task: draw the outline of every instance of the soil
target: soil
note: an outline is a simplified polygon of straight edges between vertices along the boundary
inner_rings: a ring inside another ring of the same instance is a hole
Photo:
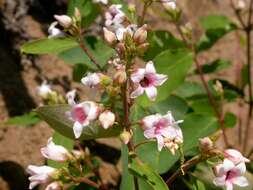
[[[85,93],[86,89],[78,84],[71,82],[72,66],[66,64],[55,56],[51,55],[39,56],[30,58],[17,53],[17,47],[13,48],[13,40],[11,38],[13,31],[5,30],[1,25],[4,35],[0,35],[0,61],[1,65],[0,74],[0,120],[3,121],[12,116],[20,115],[31,110],[40,104],[41,100],[36,94],[36,87],[45,79],[51,81],[54,88],[59,92],[64,93],[73,88],[78,88],[82,99],[89,98]],[[45,162],[40,153],[40,149],[46,142],[53,132],[46,123],[42,122],[32,127],[12,126],[7,126],[0,123],[0,177],[0,190],[20,190],[27,189],[28,182],[26,176],[25,169],[27,165],[32,164],[40,165]],[[201,32],[198,22],[200,16],[219,13],[231,16],[233,15],[229,7],[229,0],[218,1],[218,0],[193,0],[189,1],[178,1],[185,8],[184,21],[190,20],[194,26],[196,36],[199,36]],[[244,53],[242,49],[239,45],[235,33],[232,33],[221,40],[209,52],[202,54],[200,60],[202,63],[213,60],[219,57],[231,59],[234,65],[239,64]],[[36,15],[30,11],[25,14],[22,18],[22,22],[24,25],[26,35],[29,39],[46,37],[45,30],[52,19],[38,19],[38,15]],[[107,181],[114,183],[119,177],[117,168],[112,167],[110,164],[105,162],[101,172],[105,174]],[[218,76],[224,76],[229,80],[234,82],[240,69],[236,66],[227,71],[218,73]],[[119,144],[117,139],[102,140],[98,143],[107,146],[118,155]],[[156,28],[165,28],[174,31],[173,26],[162,22],[154,23],[155,16],[151,14],[151,25]],[[244,106],[239,110],[234,109],[236,105],[232,104],[225,108],[241,115],[246,115],[246,107]],[[233,129],[228,131],[228,136],[232,137],[239,132]],[[238,138],[229,138],[232,144],[238,144]],[[0,0],[0,7],[3,7],[5,1]],[[55,13],[62,12],[62,8],[58,10],[53,10]],[[20,44],[25,39],[19,36]],[[108,171],[111,175],[106,175]]]

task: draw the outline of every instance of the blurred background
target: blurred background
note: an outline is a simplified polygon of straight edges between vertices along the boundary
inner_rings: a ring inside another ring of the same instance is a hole
[[[29,112],[40,104],[41,101],[37,94],[36,88],[45,80],[49,81],[54,89],[63,94],[76,87],[83,98],[94,95],[87,93],[87,89],[79,84],[72,81],[73,65],[65,64],[63,60],[53,55],[33,56],[21,54],[20,49],[21,45],[26,42],[33,39],[46,38],[48,26],[54,21],[53,14],[63,14],[67,12],[68,0],[0,0],[0,121],[6,121],[8,118],[22,115]],[[39,165],[45,162],[40,153],[40,148],[45,145],[48,138],[52,135],[53,131],[46,123],[42,122],[32,126],[15,125],[11,124],[7,125],[2,122],[0,124],[0,190],[19,190],[28,189],[28,183],[26,174],[24,170],[28,164],[34,164]],[[244,61],[244,54],[240,44],[241,43],[237,33],[231,33],[219,41],[208,53],[201,54],[200,58],[200,62],[207,62],[221,57],[232,61],[235,66],[215,74],[221,76],[234,83],[237,79],[237,74],[240,69],[241,62]],[[183,8],[183,18],[191,22],[194,30],[195,37],[198,38],[202,33],[199,23],[199,18],[204,15],[217,14],[227,15],[233,18],[234,15],[229,5],[229,0],[178,0],[179,5]],[[101,156],[105,162],[102,168],[105,172],[105,178],[113,183],[117,183],[119,176],[119,168],[115,167],[107,161],[113,159],[108,157],[110,150],[114,157],[120,157],[120,144],[117,139],[103,140],[96,142],[89,142],[89,146]],[[147,17],[148,24],[153,28],[167,30],[174,32],[175,28],[166,21],[159,18],[157,13],[150,11]],[[242,105],[238,108],[231,104],[226,109],[242,116],[246,113],[246,106]],[[235,130],[229,130],[230,143],[234,144],[238,143],[238,139],[232,137],[238,132]],[[96,31],[97,27],[101,27],[97,18],[98,24],[89,28],[89,31]]]

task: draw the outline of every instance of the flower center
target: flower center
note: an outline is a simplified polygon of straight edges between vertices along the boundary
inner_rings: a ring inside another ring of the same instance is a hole
[[[74,120],[80,122],[78,123],[83,123],[86,119],[87,118],[87,114],[85,113],[83,108],[81,107],[75,107],[72,113],[72,116]]]
[[[155,134],[161,134],[162,133],[162,129],[167,126],[168,122],[166,119],[160,119],[158,123],[155,124]]]
[[[155,75],[153,74],[146,74],[142,80],[140,81],[140,85],[144,88],[146,88],[153,85],[153,84],[155,80]]]
[[[228,171],[226,176],[226,180],[231,180],[233,178],[237,176],[237,172],[232,170],[231,170],[229,171]]]

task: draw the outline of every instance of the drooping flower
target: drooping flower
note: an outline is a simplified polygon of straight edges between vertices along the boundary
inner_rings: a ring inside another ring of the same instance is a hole
[[[72,18],[67,15],[54,15],[54,17],[57,21],[62,27],[67,29],[67,28],[71,27],[71,26],[73,23]]]
[[[100,83],[101,79],[101,74],[99,73],[88,73],[86,76],[81,79],[81,82],[85,85],[91,88],[95,87],[96,86]]]
[[[214,169],[216,177],[213,181],[216,186],[225,187],[226,189],[227,190],[233,190],[233,186],[236,185],[242,187],[248,186],[248,182],[246,178],[243,176],[242,176],[246,171],[246,167],[244,163],[235,164],[231,161],[227,159],[224,159],[223,163],[216,166]]]
[[[100,114],[99,119],[99,120],[101,124],[104,129],[107,129],[113,125],[115,121],[115,114],[108,110],[104,111],[104,112]]]
[[[57,145],[54,143],[52,138],[49,138],[48,141],[47,146],[40,149],[42,154],[45,158],[53,160],[59,162],[63,162],[69,159],[70,155],[69,151],[64,147],[59,145]]]
[[[123,27],[123,22],[124,22],[126,17],[123,11],[121,10],[122,6],[123,5],[118,4],[114,4],[110,6],[108,10],[105,14],[105,25],[106,27],[114,32],[119,28]]]
[[[65,36],[65,33],[63,31],[56,27],[58,24],[58,22],[54,22],[49,26],[48,30],[49,36],[48,35],[49,40],[51,38],[60,38]]]
[[[150,100],[155,100],[157,95],[157,91],[156,87],[159,86],[160,86],[166,81],[168,77],[166,75],[162,74],[157,74],[154,66],[152,61],[149,61],[146,65],[146,67],[137,69],[131,76],[131,80],[136,84],[138,85],[137,89],[132,92],[131,94],[131,98],[135,98],[143,94],[144,92],[145,91],[147,95]]]
[[[234,163],[235,164],[243,163],[248,162],[250,162],[250,160],[246,158],[238,151],[234,149],[226,149],[224,152],[224,157],[228,159]]]
[[[161,0],[162,4],[166,10],[170,11],[171,10],[175,10],[177,8],[176,1],[177,0],[162,0],[162,2]]]
[[[163,147],[167,147],[173,154],[178,149],[180,144],[183,142],[183,135],[181,130],[178,124],[183,122],[182,120],[178,121],[175,121],[170,111],[165,115],[163,117],[161,114],[157,114],[144,117],[141,122],[143,126],[144,130],[144,136],[149,139],[156,139],[157,141],[158,146],[158,150],[161,151]]]
[[[92,0],[93,3],[99,3],[108,4],[108,0]]]
[[[39,96],[43,98],[47,98],[53,91],[52,91],[51,87],[46,80],[44,80],[41,85],[37,87],[37,92]]]
[[[71,111],[66,113],[72,121],[74,121],[73,129],[75,137],[78,138],[81,136],[83,128],[87,126],[98,117],[99,112],[99,108],[97,104],[94,102],[90,101],[86,101],[81,103],[73,105]]]
[[[48,166],[40,166],[30,165],[27,167],[27,171],[31,176],[28,178],[30,181],[29,189],[33,189],[36,186],[40,184],[45,184],[49,183],[52,179],[52,177],[57,171],[56,169]]]
[[[45,190],[62,190],[62,184],[59,182],[57,181],[55,181],[53,182],[48,185],[47,186]]]

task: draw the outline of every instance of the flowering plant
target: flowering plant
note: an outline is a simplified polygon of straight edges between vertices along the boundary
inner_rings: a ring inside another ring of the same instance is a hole
[[[65,98],[52,90],[45,81],[38,89],[39,94],[48,104],[37,108],[35,112],[70,143],[75,143],[79,150],[65,148],[66,144],[57,145],[51,137],[46,147],[41,149],[42,155],[47,159],[62,163],[60,168],[49,166],[36,166],[30,165],[27,170],[30,175],[30,189],[39,184],[47,184],[46,189],[61,189],[72,184],[73,188],[86,184],[86,188],[134,190],[143,189],[165,190],[172,189],[213,189],[220,187],[231,190],[236,186],[244,187],[249,186],[249,181],[245,176],[248,159],[235,149],[241,148],[230,144],[226,132],[227,128],[236,126],[236,117],[234,113],[225,111],[225,104],[236,99],[244,100],[249,106],[249,112],[247,120],[245,138],[243,143],[240,129],[239,140],[242,145],[243,153],[247,152],[248,136],[253,104],[250,71],[250,39],[252,6],[243,5],[244,1],[231,1],[231,6],[239,20],[239,25],[224,16],[208,16],[200,20],[205,31],[200,39],[196,40],[194,36],[194,32],[190,23],[182,24],[182,11],[175,0],[144,0],[139,2],[143,7],[140,14],[132,3],[128,5],[124,2],[115,1],[120,4],[110,4],[114,1],[101,0],[85,1],[80,0],[83,4],[76,1],[69,1],[70,10],[68,15],[55,15],[55,21],[50,25],[48,38],[27,43],[22,48],[22,52],[34,54],[55,53],[61,58],[76,65],[83,61],[82,76],[78,79],[87,89],[99,91],[99,96],[92,99],[84,99],[77,101],[75,89],[67,93]],[[202,65],[199,61],[199,54],[208,50],[221,38],[228,33],[243,30],[248,41],[248,51],[247,76],[243,85],[236,86],[224,80],[218,79],[207,81],[206,75],[228,66],[227,62],[223,60],[216,60],[212,63]],[[83,140],[117,137],[122,141],[122,173],[120,185],[107,184],[101,177],[95,156],[91,154],[89,149],[83,149]],[[163,10],[161,15],[176,27],[180,40],[168,31],[152,30],[146,15],[157,7]],[[99,31],[94,30],[95,35],[89,35],[88,30],[95,21],[100,23]],[[196,171],[203,169],[202,165],[210,174],[213,178],[207,180]],[[219,149],[216,143],[220,136],[224,139],[225,151]],[[242,16],[247,13],[249,17],[247,25]],[[199,75],[200,81],[192,79],[194,75]],[[245,96],[244,91],[248,88],[249,93]],[[90,13],[85,12],[89,6]],[[252,150],[247,156],[251,156]]]

